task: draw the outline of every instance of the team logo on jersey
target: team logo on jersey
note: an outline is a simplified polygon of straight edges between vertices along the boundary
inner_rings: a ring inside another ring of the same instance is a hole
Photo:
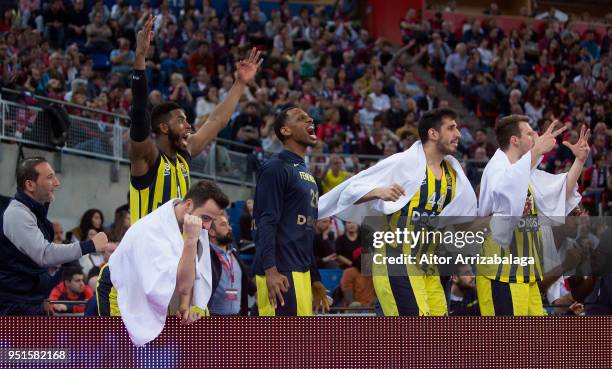
[[[171,172],[171,169],[169,163],[164,163],[164,171],[163,175],[165,176],[169,176]]]

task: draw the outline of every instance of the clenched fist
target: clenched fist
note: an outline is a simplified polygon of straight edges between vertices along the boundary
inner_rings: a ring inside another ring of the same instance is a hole
[[[186,239],[193,239],[197,240],[199,237],[202,230],[202,218],[188,214],[185,214],[183,222],[183,230],[185,234]]]
[[[94,244],[96,252],[104,252],[108,243],[108,239],[106,234],[104,232],[100,232],[91,238]]]

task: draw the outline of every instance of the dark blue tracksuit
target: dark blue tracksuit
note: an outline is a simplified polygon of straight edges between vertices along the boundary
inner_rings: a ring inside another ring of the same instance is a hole
[[[265,163],[258,174],[253,213],[254,225],[253,235],[256,248],[253,270],[256,275],[263,276],[266,269],[275,266],[280,272],[288,277],[291,289],[296,285],[292,280],[292,272],[311,272],[310,276],[313,281],[319,281],[320,277],[316,268],[313,250],[314,228],[318,213],[318,190],[314,178],[301,157],[289,151],[285,150]],[[295,290],[285,294],[289,297],[296,295]],[[286,306],[294,305],[285,298]],[[290,311],[284,311],[289,315],[296,315]],[[277,315],[283,314],[277,308]]]

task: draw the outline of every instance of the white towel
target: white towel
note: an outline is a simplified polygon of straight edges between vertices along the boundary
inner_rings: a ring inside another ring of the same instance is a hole
[[[340,184],[319,199],[318,219],[335,216],[341,219],[361,224],[365,216],[378,216],[391,214],[403,208],[410,200],[417,191],[425,178],[426,168],[426,158],[421,141],[416,141],[408,150],[394,155],[359,173]],[[456,173],[456,189],[453,201],[443,209],[440,216],[476,216],[477,201],[474,191],[459,162],[452,156],[448,155],[444,158],[449,162]],[[395,183],[399,184],[405,191],[405,195],[394,202],[389,201],[375,200],[355,205],[355,203],[373,189],[391,185]]]
[[[137,346],[141,346],[155,339],[163,330],[170,301],[175,290],[177,269],[184,245],[184,241],[174,211],[174,205],[181,199],[175,199],[169,201],[131,226],[118,247],[109,260],[109,266],[112,282],[117,292],[117,301],[123,321],[133,343]],[[199,238],[203,250],[196,263],[196,275],[192,304],[205,311],[212,292],[212,279],[208,235],[204,229]]]
[[[563,218],[568,214],[580,203],[581,196],[575,187],[573,195],[566,199],[566,173],[554,175],[531,167],[531,151],[524,155],[515,163],[511,164],[506,154],[498,149],[485,168],[481,180],[478,212],[479,216],[494,216],[491,222],[491,228],[493,239],[503,247],[507,247],[511,243],[513,231],[518,220],[522,217],[529,185],[531,186],[540,221],[547,226],[563,222]],[[549,232],[545,232],[544,246],[550,246],[552,241]]]

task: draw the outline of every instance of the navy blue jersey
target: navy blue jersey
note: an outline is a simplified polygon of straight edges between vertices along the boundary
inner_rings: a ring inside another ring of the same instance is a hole
[[[279,272],[305,272],[310,270],[312,280],[319,280],[318,273],[314,266],[313,242],[314,236],[314,227],[318,214],[318,190],[316,182],[302,158],[296,154],[285,150],[265,163],[258,174],[254,201],[253,220],[253,235],[256,248],[256,253],[253,266],[255,274],[264,275],[266,269],[275,266]]]

